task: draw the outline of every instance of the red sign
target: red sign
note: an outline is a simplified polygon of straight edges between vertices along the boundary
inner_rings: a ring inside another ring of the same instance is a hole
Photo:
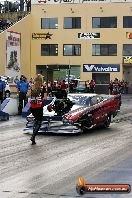
[[[126,34],[128,39],[132,39],[132,32],[127,32]]]

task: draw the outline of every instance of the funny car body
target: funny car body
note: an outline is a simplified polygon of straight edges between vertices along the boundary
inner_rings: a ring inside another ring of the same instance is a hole
[[[89,94],[85,93],[83,94],[68,94],[68,95],[67,99],[61,99],[53,98],[50,104],[44,106],[43,111],[43,121],[39,132],[43,132],[64,133],[79,133],[94,127],[101,126],[107,128],[110,126],[111,120],[114,116],[115,117],[120,109],[121,103],[121,95],[107,95]],[[27,121],[26,128],[23,130],[31,133],[33,125],[34,121],[34,118],[31,113],[27,118]]]

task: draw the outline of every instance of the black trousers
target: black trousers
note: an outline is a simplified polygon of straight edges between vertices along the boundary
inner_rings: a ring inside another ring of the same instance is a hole
[[[0,91],[0,104],[2,104],[3,100],[3,91]]]
[[[33,115],[35,119],[33,127],[33,135],[32,136],[35,141],[35,136],[36,136],[41,126],[42,121],[43,117],[43,107],[39,107],[41,108],[30,108],[31,112]]]
[[[19,95],[19,101],[18,114],[21,115],[23,107],[25,107],[28,101],[28,98],[26,96],[27,93],[24,93],[20,92]],[[24,104],[23,106],[23,102],[24,100]]]

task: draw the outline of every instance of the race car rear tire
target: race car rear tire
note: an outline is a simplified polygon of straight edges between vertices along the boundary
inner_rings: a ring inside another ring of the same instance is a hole
[[[106,121],[104,122],[104,126],[105,128],[109,128],[111,121],[111,115],[108,115]]]

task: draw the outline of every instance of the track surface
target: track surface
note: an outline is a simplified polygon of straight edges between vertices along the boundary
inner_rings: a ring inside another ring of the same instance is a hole
[[[36,145],[32,146],[30,140],[30,135],[22,133],[26,123],[22,123],[22,118],[11,118],[7,124],[2,122],[0,129],[0,198],[60,198],[67,197],[69,198],[80,197],[77,193],[75,188],[78,176],[82,176],[88,183],[124,183],[132,185],[132,104],[132,96],[123,96],[123,105],[120,113],[112,123],[109,129],[100,129],[90,130],[86,133],[79,135],[72,135],[42,134],[38,135]],[[82,197],[95,198],[101,197],[112,198],[128,198],[132,197],[132,193],[128,194],[87,194]]]

